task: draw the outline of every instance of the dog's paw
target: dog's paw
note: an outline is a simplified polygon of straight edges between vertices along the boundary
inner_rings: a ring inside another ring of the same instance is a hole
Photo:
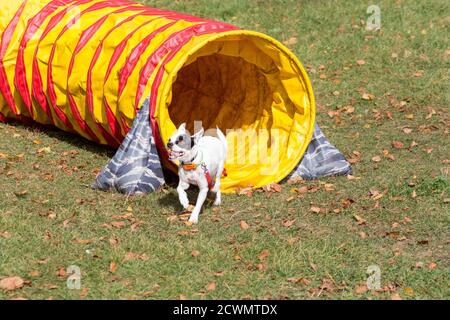
[[[188,200],[184,201],[185,200],[181,201],[180,202],[182,206],[185,211],[189,211],[190,205]]]
[[[194,224],[198,224],[198,217],[191,217],[188,221],[189,223]]]

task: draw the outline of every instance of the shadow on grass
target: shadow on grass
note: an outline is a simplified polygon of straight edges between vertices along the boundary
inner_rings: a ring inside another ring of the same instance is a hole
[[[53,126],[49,126],[43,125],[36,123],[25,124],[17,121],[12,120],[8,120],[7,124],[18,128],[22,128],[27,130],[31,130],[40,134],[46,135],[47,137],[56,139],[60,141],[68,144],[75,148],[86,150],[86,151],[100,155],[105,155],[109,157],[115,156],[116,149],[106,145],[101,145],[97,144],[78,135],[73,133],[66,132]]]

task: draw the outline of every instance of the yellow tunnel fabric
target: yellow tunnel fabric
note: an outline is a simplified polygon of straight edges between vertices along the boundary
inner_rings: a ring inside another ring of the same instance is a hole
[[[263,34],[239,29],[231,25],[174,12],[151,8],[127,1],[73,0],[42,0],[38,1],[1,1],[0,6],[0,119],[17,119],[55,126],[101,144],[117,147],[125,137],[143,101],[150,96],[151,122],[163,164],[170,169],[175,168],[167,161],[164,146],[179,124],[185,122],[193,134],[195,121],[199,121],[206,130],[218,127],[226,134],[229,147],[228,159],[226,165],[228,176],[222,180],[222,190],[229,193],[237,188],[258,187],[280,181],[288,175],[300,161],[312,137],[315,114],[315,104],[313,92],[308,76],[298,59],[279,42]]]

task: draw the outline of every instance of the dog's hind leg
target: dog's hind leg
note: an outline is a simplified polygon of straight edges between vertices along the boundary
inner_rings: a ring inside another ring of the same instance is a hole
[[[189,206],[189,202],[186,191],[189,187],[190,185],[187,183],[180,181],[178,187],[177,186],[177,191],[179,196],[179,200],[184,209],[187,210]]]
[[[213,204],[215,206],[220,206],[221,204],[221,180],[222,174],[224,170],[224,164],[223,164],[219,166],[219,168],[218,172],[216,175],[214,188],[213,188],[212,192],[215,193],[215,200]]]
[[[196,205],[190,217],[189,221],[193,223],[198,223],[199,215],[203,205],[207,197],[209,189],[207,188],[209,187],[203,187],[205,188],[201,188],[199,193]]]

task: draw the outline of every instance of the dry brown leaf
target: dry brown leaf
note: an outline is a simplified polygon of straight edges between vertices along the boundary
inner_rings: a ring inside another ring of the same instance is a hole
[[[368,93],[363,93],[362,98],[363,100],[370,101],[374,99],[375,97],[375,95]]]
[[[292,245],[300,240],[300,237],[294,237],[287,240],[287,241],[289,245]]]
[[[117,269],[117,264],[113,261],[112,261],[109,266],[109,270],[111,273],[115,273]]]
[[[193,257],[197,257],[200,256],[201,253],[197,250],[193,250],[191,253],[192,258]]]
[[[293,202],[291,201],[295,200],[295,196],[290,196],[292,197],[288,197],[286,200],[286,202]]]
[[[262,261],[266,259],[270,254],[268,250],[266,249],[264,250],[260,253],[259,257],[258,257],[260,261]]]
[[[355,289],[355,293],[359,295],[364,294],[368,291],[367,285],[365,284],[359,284],[361,285],[357,285]]]
[[[288,278],[287,281],[291,283],[301,284],[305,285],[309,285],[310,283],[311,282],[307,279],[303,277],[290,277],[292,278]]]
[[[362,66],[363,64],[364,66],[366,62],[364,61],[366,60],[361,59],[356,61],[357,65]]]
[[[17,276],[12,276],[14,277],[9,277],[1,279],[0,282],[0,289],[7,291],[10,291],[22,288],[25,282],[22,278]]]
[[[404,290],[405,294],[410,295],[408,296],[413,296],[414,294],[414,290],[410,287],[406,287]]]
[[[296,220],[297,219],[292,219],[294,220],[284,220],[282,224],[283,226],[288,228],[289,227],[290,227],[295,224]]]
[[[313,206],[310,208],[310,211],[314,212],[312,213],[317,213],[317,214],[321,212],[321,208]]]
[[[64,267],[60,267],[56,273],[57,276],[62,278],[66,277],[67,273],[66,275],[66,271]]]
[[[303,187],[297,188],[292,188],[290,191],[293,193],[303,194],[308,192],[308,187],[304,186]]]
[[[437,268],[437,264],[433,262],[431,262],[428,266],[429,269],[432,270],[436,269]]]
[[[6,231],[2,231],[4,232],[0,232],[0,237],[6,239],[12,238],[10,237],[12,236],[10,232]]]
[[[395,293],[391,296],[391,300],[402,300],[401,296],[397,293]]]
[[[114,221],[110,223],[110,225],[116,228],[120,228],[124,227],[126,223],[123,221]]]
[[[206,288],[207,291],[212,291],[216,290],[216,283],[214,282],[212,282],[208,284]]]
[[[193,226],[195,224],[191,221],[184,221],[184,224],[189,227]]]
[[[411,134],[413,131],[413,129],[406,127],[401,130],[406,134]]]
[[[85,287],[81,290],[80,294],[80,298],[84,299],[88,294],[89,292],[89,288]]]
[[[28,274],[32,277],[38,277],[40,276],[40,272],[38,270],[34,270],[32,271]]]
[[[292,46],[298,43],[298,38],[296,37],[292,37],[287,40],[282,43],[285,44],[287,46]]]
[[[402,149],[404,146],[404,144],[400,141],[392,141],[392,147],[396,149]]]
[[[368,222],[367,221],[358,215],[354,214],[356,215],[353,216],[356,221],[357,221],[358,225],[364,225]]]
[[[374,156],[371,160],[374,162],[379,163],[377,162],[381,162],[382,158],[379,156]]]
[[[249,224],[245,221],[243,219],[241,222],[240,220],[240,225],[241,229],[246,230],[250,228]]]

